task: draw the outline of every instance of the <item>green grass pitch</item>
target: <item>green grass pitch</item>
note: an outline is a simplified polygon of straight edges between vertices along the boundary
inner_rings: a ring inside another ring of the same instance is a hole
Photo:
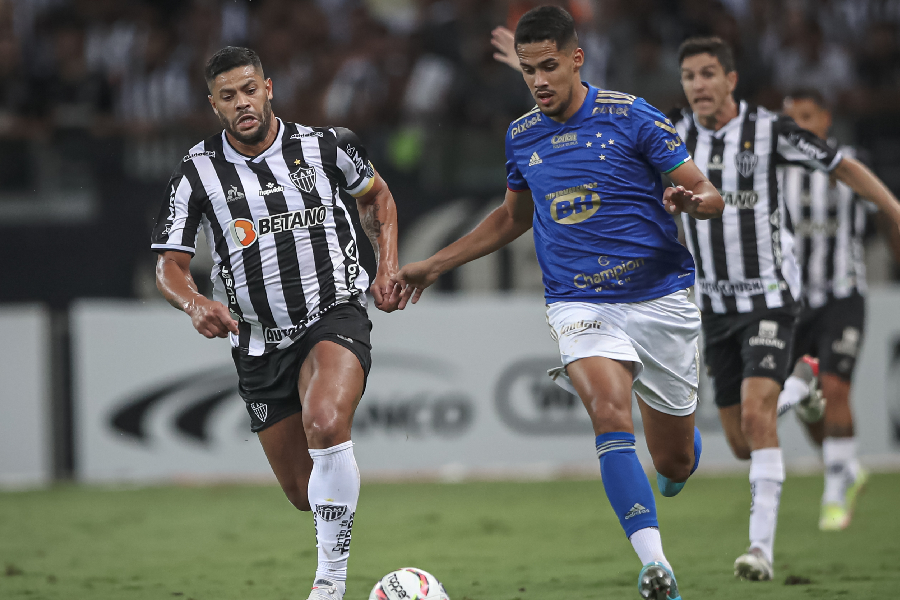
[[[123,488],[61,487],[46,491],[0,493],[0,598],[40,600],[142,600],[172,598],[200,600],[306,600],[316,560],[311,515],[293,510],[276,487],[262,486]],[[599,481],[364,484],[354,529],[347,600],[365,600],[375,580],[391,570],[414,565],[432,572],[443,581],[452,600],[552,600],[635,599],[639,563],[608,505]],[[696,478],[674,499],[657,498],[664,541],[685,600],[717,598],[764,599],[847,599],[893,598],[900,594],[900,474],[873,475],[848,531],[825,534],[816,530],[821,477],[789,477],[784,487],[776,549],[776,580],[755,584],[733,580],[731,565],[747,544],[749,485],[744,477]],[[810,581],[786,586],[789,575]]]

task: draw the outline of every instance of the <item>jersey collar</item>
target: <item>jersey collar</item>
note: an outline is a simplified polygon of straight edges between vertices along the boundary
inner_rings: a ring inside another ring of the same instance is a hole
[[[258,163],[280,152],[282,144],[282,138],[284,131],[284,125],[280,118],[275,117],[278,123],[278,131],[274,141],[268,148],[258,155],[254,157],[245,156],[237,151],[230,143],[224,130],[221,132],[223,151],[223,155],[228,162],[242,164],[249,161],[250,162]]]
[[[747,102],[743,100],[739,104],[739,111],[737,116],[732,119],[723,127],[717,131],[706,127],[701,124],[696,114],[692,112],[693,121],[698,131],[711,135],[714,137],[719,138],[724,137],[728,132],[737,127],[743,122],[748,106]]]
[[[591,114],[593,103],[592,98],[595,98],[599,90],[583,80],[581,84],[587,88],[587,93],[581,106],[576,113],[565,122],[560,123],[548,117],[546,119],[548,126],[557,129],[569,126],[576,126]]]

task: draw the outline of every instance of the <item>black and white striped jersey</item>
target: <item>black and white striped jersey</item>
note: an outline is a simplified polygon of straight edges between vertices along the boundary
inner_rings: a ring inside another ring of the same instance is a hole
[[[835,298],[845,298],[857,292],[864,294],[866,289],[863,237],[865,233],[867,212],[874,207],[856,195],[851,188],[842,182],[834,180],[826,173],[794,166],[780,168],[779,180],[794,227],[796,256],[801,270],[803,296],[811,308],[819,308]],[[855,157],[855,150],[846,146],[838,149],[843,156]]]
[[[786,213],[778,179],[778,166],[793,164],[826,171],[833,169],[841,160],[841,154],[810,132],[802,129],[790,118],[741,102],[738,116],[717,131],[703,127],[687,108],[676,119],[675,127],[698,167],[721,193],[726,206],[720,219],[697,220],[683,214],[686,241],[697,266],[696,293],[701,311],[722,314],[744,313],[790,306],[800,297],[800,274],[794,255],[794,240],[790,220]]]
[[[358,138],[348,129],[304,126],[279,120],[276,141],[260,155],[252,158],[240,154],[229,144],[224,131],[192,147],[169,181],[166,197],[152,234],[152,249],[158,251],[175,250],[194,254],[199,228],[203,226],[213,257],[214,298],[227,306],[239,323],[239,335],[230,335],[232,345],[255,357],[286,345],[327,309],[357,297],[363,304],[369,283],[367,273],[361,268],[354,225],[340,192],[362,197],[374,184],[374,170]]]

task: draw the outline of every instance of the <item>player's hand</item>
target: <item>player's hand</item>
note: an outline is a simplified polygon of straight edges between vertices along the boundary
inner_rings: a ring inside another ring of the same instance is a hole
[[[429,261],[421,261],[405,265],[392,280],[398,287],[401,292],[398,308],[402,311],[411,299],[413,304],[417,303],[423,291],[437,280],[441,272],[433,268]]]
[[[692,215],[702,202],[702,197],[694,194],[691,190],[687,190],[681,185],[676,187],[668,187],[664,190],[663,201],[666,211],[670,214],[677,215],[683,212]]]
[[[371,285],[370,290],[372,294],[376,308],[387,313],[393,312],[398,309],[401,298],[401,290],[399,285],[393,281],[397,273],[396,267],[389,271],[380,267]]]
[[[518,57],[515,50],[514,33],[504,26],[497,26],[492,32],[491,43],[497,51],[493,55],[494,59],[509,66],[517,71],[521,70]]]
[[[229,332],[238,334],[238,323],[232,317],[228,309],[222,303],[210,300],[201,296],[194,299],[184,307],[184,311],[191,317],[192,323],[196,330],[207,338],[226,338]]]

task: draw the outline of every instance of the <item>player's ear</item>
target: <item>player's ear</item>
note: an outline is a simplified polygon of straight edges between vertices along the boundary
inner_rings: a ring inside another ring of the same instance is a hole
[[[267,96],[269,100],[273,100],[273,87],[271,78],[267,78],[265,81],[265,85],[267,92]]]
[[[212,95],[213,94],[208,94],[208,99],[212,108],[212,109],[217,116],[218,116],[218,111],[216,107],[215,101]]]
[[[580,70],[584,63],[584,53],[582,48],[578,47],[572,52],[572,58],[574,66],[576,71]]]
[[[738,74],[736,70],[734,70],[726,74],[726,78],[729,84],[729,93],[733,93],[736,87],[738,80]]]

